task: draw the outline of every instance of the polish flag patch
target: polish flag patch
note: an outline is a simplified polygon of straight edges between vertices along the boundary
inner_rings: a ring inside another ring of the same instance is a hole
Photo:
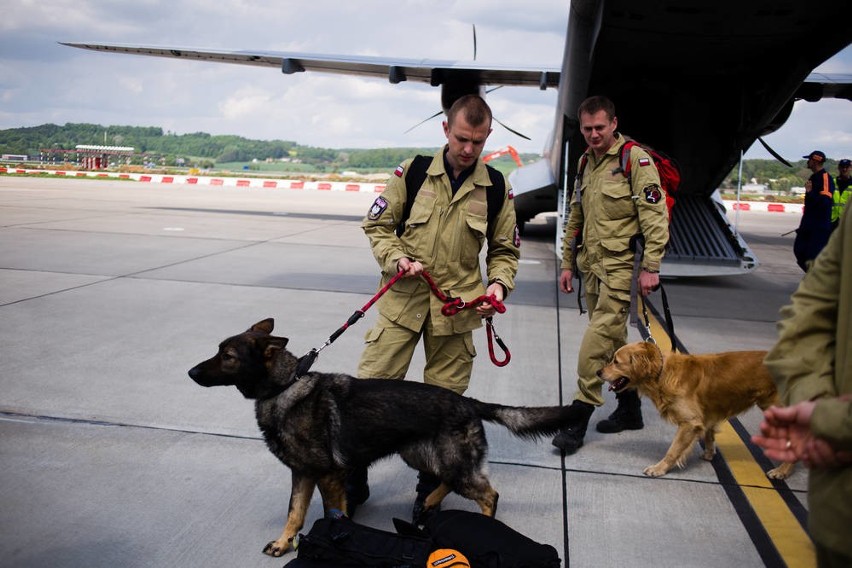
[[[398,177],[402,177],[404,173],[404,169],[402,165],[400,165],[395,169],[394,174],[395,175]]]
[[[638,161],[639,166],[642,167],[651,165],[651,160],[648,158],[640,158]]]

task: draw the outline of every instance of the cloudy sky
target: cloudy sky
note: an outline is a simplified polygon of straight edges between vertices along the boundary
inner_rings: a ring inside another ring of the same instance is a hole
[[[465,60],[473,56],[472,24],[476,25],[478,62],[560,67],[568,12],[567,0],[357,0],[279,0],[271,3],[252,0],[20,0],[7,3],[0,12],[0,129],[46,124],[84,123],[156,126],[178,134],[197,132],[241,135],[249,138],[294,140],[300,144],[327,147],[439,146],[444,139],[437,119],[406,134],[405,130],[439,110],[439,89],[411,83],[393,86],[385,81],[309,73],[284,76],[277,69],[203,63],[98,53],[61,46],[58,41],[144,44],[194,48],[267,50]],[[817,103],[797,103],[789,123],[766,140],[787,158],[794,159],[816,147],[836,158],[852,155],[852,103],[834,100]],[[498,119],[533,138],[529,143],[497,127],[488,144],[492,149],[509,144],[522,151],[540,152],[554,121],[555,90],[504,88],[487,97]],[[852,73],[852,47],[819,68],[823,72]],[[758,144],[746,157],[769,157]]]

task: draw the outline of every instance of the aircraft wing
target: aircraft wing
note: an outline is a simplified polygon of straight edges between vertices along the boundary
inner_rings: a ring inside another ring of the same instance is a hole
[[[492,65],[466,61],[392,58],[371,56],[357,56],[265,51],[222,51],[192,48],[114,44],[59,42],[63,45],[102,52],[138,55],[277,68],[285,74],[309,71],[382,78],[386,78],[394,84],[404,81],[424,82],[436,86],[444,84],[446,80],[445,75],[453,73],[468,75],[475,75],[480,85],[536,86],[542,89],[558,87],[561,69],[555,68]]]
[[[840,74],[810,73],[797,91],[795,97],[801,99],[811,102],[815,102],[823,98],[835,98],[844,99],[852,101],[852,74]]]

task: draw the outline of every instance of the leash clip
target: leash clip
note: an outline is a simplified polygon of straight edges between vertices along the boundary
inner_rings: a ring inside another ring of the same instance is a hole
[[[294,373],[294,379],[298,381],[300,379],[305,375],[306,375],[316,360],[319,353],[326,345],[324,345],[318,349],[313,347],[308,353],[298,360],[296,369]]]

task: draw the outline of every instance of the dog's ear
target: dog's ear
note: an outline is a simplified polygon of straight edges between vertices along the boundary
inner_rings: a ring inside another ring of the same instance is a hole
[[[257,340],[257,344],[263,349],[265,359],[270,360],[275,356],[277,352],[285,348],[288,342],[288,338],[276,337],[271,336],[267,338],[261,338]]]
[[[255,324],[249,328],[249,331],[267,334],[271,334],[273,330],[274,326],[274,318],[268,318]]]
[[[645,362],[646,369],[654,376],[658,376],[660,371],[659,370],[663,365],[663,358],[662,353],[658,345],[649,341],[643,343],[643,358]]]

